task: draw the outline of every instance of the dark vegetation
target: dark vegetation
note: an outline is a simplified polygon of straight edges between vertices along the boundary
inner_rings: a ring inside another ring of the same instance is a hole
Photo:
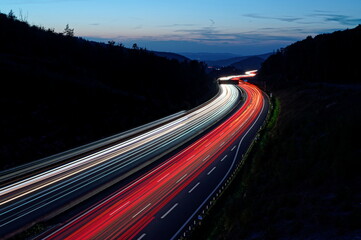
[[[269,80],[272,85],[279,88],[289,83],[293,83],[297,81],[306,82],[350,83],[361,83],[361,76],[360,60],[361,49],[361,24],[355,28],[342,31],[338,31],[331,34],[321,34],[313,38],[310,36],[303,40],[295,43],[283,49],[278,50],[275,54],[271,56],[264,62],[260,76],[265,80]]]
[[[361,238],[361,188],[360,162],[361,148],[360,144],[361,122],[361,75],[359,66],[361,27],[318,36],[298,42],[278,52],[265,61],[258,76],[257,83],[273,93],[273,111],[268,125],[253,149],[243,169],[227,191],[222,196],[199,228],[193,233],[193,239],[337,239],[345,240]]]
[[[131,50],[111,41],[107,44],[88,41],[74,36],[74,30],[68,24],[63,33],[56,33],[51,29],[30,25],[24,21],[18,20],[12,12],[8,15],[0,14],[0,76],[1,81],[0,94],[1,117],[0,122],[1,139],[0,149],[1,169],[7,168],[54,154],[134,127],[182,110],[190,109],[211,98],[218,90],[216,82],[205,74],[205,66],[197,61],[180,61],[163,58],[143,49],[139,49],[135,43]]]

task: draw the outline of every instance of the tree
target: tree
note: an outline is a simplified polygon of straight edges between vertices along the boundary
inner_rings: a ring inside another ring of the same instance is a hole
[[[108,45],[111,47],[115,46],[115,41],[111,40],[109,42],[108,40]]]
[[[137,50],[139,50],[139,48],[137,44],[135,42],[132,47],[132,49]]]
[[[10,12],[8,14],[8,18],[12,20],[15,20],[16,18],[16,17],[13,11],[11,9]]]
[[[74,29],[69,28],[69,24],[66,24],[66,26],[63,33],[65,36],[72,37],[74,36]]]

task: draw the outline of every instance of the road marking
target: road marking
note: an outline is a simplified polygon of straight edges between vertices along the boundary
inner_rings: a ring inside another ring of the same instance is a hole
[[[127,202],[120,207],[116,209],[116,210],[109,214],[112,215],[117,212],[125,206],[129,204],[131,202],[129,201]]]
[[[134,218],[142,212],[152,204],[150,203],[146,206],[136,214],[131,218]]]
[[[232,151],[236,148],[236,144],[231,150]]]
[[[144,232],[137,240],[139,240],[143,239],[146,235]]]
[[[203,161],[207,160],[210,156],[209,154],[207,157],[202,160]]]
[[[226,159],[228,155],[227,155],[223,157],[221,161],[222,162]]]
[[[213,167],[207,174],[208,175],[210,175],[216,168],[217,167]]]
[[[178,180],[176,183],[179,183],[183,178],[187,176],[187,173],[184,175],[179,179]]]
[[[189,190],[189,194],[190,193],[201,183],[199,181],[193,188]]]
[[[185,161],[187,161],[193,158],[195,155],[190,156],[192,157],[187,158],[187,160]]]
[[[167,174],[157,181],[158,182],[162,181],[162,180],[166,177],[171,173],[169,173]]]
[[[224,142],[219,146],[221,147],[226,143]]]
[[[237,158],[241,143],[242,143],[245,137],[246,136],[247,136],[249,132],[254,126],[257,122],[261,114],[259,114],[256,119],[251,126],[246,132],[243,136],[241,140],[238,145],[237,150],[234,157],[232,161],[232,163],[226,174],[223,177],[218,184],[210,194],[204,200],[199,206],[184,223],[172,237],[171,240],[177,239],[176,238],[181,232],[194,217],[206,203],[209,199],[221,185],[225,180],[228,176],[235,163],[236,159]],[[261,111],[259,112],[262,113],[265,105],[264,101],[263,104]]]
[[[176,203],[173,207],[168,210],[162,217],[161,215],[161,219],[165,218],[174,208],[178,206],[178,203]]]

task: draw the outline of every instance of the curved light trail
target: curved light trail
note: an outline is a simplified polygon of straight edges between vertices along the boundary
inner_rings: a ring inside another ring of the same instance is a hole
[[[33,222],[50,212],[56,211],[69,203],[115,180],[119,181],[121,177],[147,161],[160,155],[164,152],[175,147],[200,132],[215,124],[220,119],[224,118],[239,102],[239,91],[231,86],[222,85],[220,95],[208,104],[177,119],[152,130],[115,145],[68,163],[5,186],[0,189],[0,237],[8,234],[23,226]],[[155,207],[151,205],[144,208],[143,213]],[[188,180],[190,176],[184,176],[184,180]],[[129,205],[134,206],[132,201]],[[183,180],[177,183],[182,184]],[[164,179],[169,178],[165,175]]]
[[[216,168],[207,169],[216,159],[220,157],[224,150],[228,148],[234,144],[236,140],[246,133],[261,113],[265,101],[262,93],[256,86],[249,84],[242,84],[241,87],[247,96],[245,102],[240,109],[213,130],[177,154],[121,189],[106,199],[96,204],[82,214],[76,217],[49,235],[46,239],[131,239],[135,237],[150,223],[155,220],[158,213],[165,206],[178,194],[187,187],[202,173],[206,171],[209,176]],[[178,206],[178,203],[160,217],[162,219],[166,217],[172,210]],[[228,87],[236,89],[233,85]],[[194,190],[196,186],[189,191]],[[225,160],[224,156],[221,161]]]

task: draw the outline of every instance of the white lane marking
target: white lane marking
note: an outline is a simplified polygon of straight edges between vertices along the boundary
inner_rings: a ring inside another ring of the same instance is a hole
[[[139,240],[143,239],[146,235],[144,232],[137,240]]]
[[[178,230],[172,237],[171,240],[177,239],[176,238],[184,228],[190,221],[194,217],[196,213],[200,211],[200,210],[209,199],[216,191],[221,185],[227,177],[231,171],[235,163],[236,159],[238,155],[239,150],[244,138],[254,126],[258,120],[261,115],[261,114],[263,111],[265,103],[263,101],[263,105],[259,115],[258,116],[254,122],[248,130],[243,136],[241,140],[238,145],[236,153],[234,157],[231,165],[227,172],[214,189],[208,196],[191,215]]]
[[[170,173],[167,174],[157,181],[158,182],[162,181],[163,179],[167,177]]]
[[[130,203],[130,201],[127,202],[121,206],[111,213],[109,214],[112,215],[117,212],[124,207]]]
[[[217,167],[213,167],[207,174],[208,175],[210,175],[216,168]]]
[[[189,194],[190,193],[201,183],[199,181],[193,188],[189,190]]]
[[[224,142],[219,146],[221,147],[226,143]]]
[[[207,160],[210,156],[209,154],[207,157],[202,160],[203,161]]]
[[[232,151],[236,148],[236,144],[231,150]]]
[[[187,176],[187,173],[184,175],[179,179],[178,180],[176,183],[178,183],[184,178]]]
[[[60,228],[54,232],[50,235],[48,237],[53,235],[57,233],[72,224],[76,221],[83,217],[85,215],[90,211],[93,210],[101,204],[103,204],[118,196],[121,193],[125,191],[144,179],[145,178],[163,166],[169,164],[181,154],[179,153],[172,158],[168,161],[157,168],[151,171],[147,174],[141,178],[132,183],[119,192],[116,193],[107,198],[99,204],[95,206],[88,211],[82,214],[70,222]],[[212,102],[212,104],[217,103],[218,100],[219,102],[219,99],[223,99],[228,86],[226,87],[225,85],[221,85],[221,93],[219,97]],[[0,225],[0,228],[5,225],[10,223],[22,217],[39,209],[43,206],[44,206],[43,204],[41,207],[37,207],[28,212],[27,213],[12,219],[12,220],[2,225]],[[60,199],[60,197],[48,202],[45,205],[47,205],[55,201],[56,200]],[[69,193],[66,194],[68,195],[78,189],[76,189],[74,190],[73,190]],[[197,111],[204,111],[201,109]],[[202,108],[206,109],[206,106]],[[230,86],[229,89],[232,90]],[[189,149],[190,147],[186,148]]]
[[[161,219],[165,218],[174,208],[178,206],[178,203],[174,204],[176,205],[172,205],[174,206],[168,210],[162,217],[161,215]]]
[[[227,155],[223,157],[221,161],[222,162],[226,159],[228,155]]]
[[[131,218],[134,218],[142,212],[152,204],[150,203],[142,209],[136,214]]]

